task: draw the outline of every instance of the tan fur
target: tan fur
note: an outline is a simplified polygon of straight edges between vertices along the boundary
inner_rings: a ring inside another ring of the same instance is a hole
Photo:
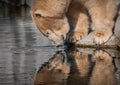
[[[95,61],[95,65],[93,69],[92,74],[90,81],[90,85],[117,85],[116,82],[114,72],[114,67],[112,62],[112,58],[109,54],[105,52],[100,50],[101,51],[96,51],[94,55],[93,56],[93,60]]]
[[[68,21],[65,15],[65,11],[66,12],[69,5],[70,0],[51,0],[53,1],[49,0],[33,0],[32,12],[33,20],[34,20],[36,24],[38,29],[46,36],[56,44],[58,45],[62,43],[64,42],[62,41],[66,38],[66,34],[67,34],[69,30],[69,26]]]
[[[89,24],[90,23],[89,19],[91,18],[93,28],[92,26],[93,31],[94,29],[93,36],[93,41],[98,44],[101,44],[106,42],[112,35],[113,34],[112,31],[114,24],[114,19],[116,15],[116,11],[117,11],[116,5],[114,0],[72,0],[72,1],[69,7],[67,14],[68,14],[68,19],[69,17],[72,22],[73,26],[73,28],[74,30],[70,33],[68,41],[69,40],[71,42],[75,42],[81,39],[86,36],[87,36],[88,32]],[[87,12],[88,10],[88,14]]]
[[[114,24],[114,18],[116,14],[117,10],[116,5],[114,0],[88,0],[90,1],[85,3],[85,4],[91,17],[93,24],[92,22],[94,30],[93,35],[93,40],[96,42],[94,43],[101,44],[107,41],[112,35],[113,34],[112,31]]]
[[[79,73],[77,74],[81,77],[83,77],[87,76],[87,75],[89,71],[89,65],[90,67],[89,63],[90,65],[88,58],[88,54],[84,53],[80,53],[79,51],[75,51],[73,52],[72,53],[73,57],[75,61],[76,66],[75,66],[77,69]],[[73,66],[73,68],[74,68],[74,67]]]
[[[71,25],[72,25],[72,30],[69,35],[67,40],[71,42],[76,42],[83,38],[83,37],[87,36],[88,32],[89,24],[89,20],[86,8],[85,7],[81,2],[78,1],[80,0],[72,0],[72,1],[69,7],[67,14],[69,20]]]
[[[35,75],[34,84],[35,85],[41,84],[45,85],[43,84],[48,85],[60,85],[58,84],[66,85],[67,80],[66,82],[66,80],[68,76],[69,71],[70,73],[70,68],[67,62],[66,63],[66,59],[63,63],[63,57],[64,57],[62,53],[58,52],[60,53],[55,52],[57,53],[54,55],[53,56],[48,62],[47,64],[42,66],[42,68],[38,70],[37,74]]]
[[[64,40],[66,38],[66,34],[67,34],[69,30],[69,26],[67,20],[67,18],[65,17],[61,18],[61,19],[47,18],[42,17],[38,15],[35,15],[32,11],[33,20],[34,20],[37,27],[41,32],[42,33],[56,44],[58,45],[62,43],[63,43],[62,37],[64,37]]]
[[[71,30],[73,30],[68,34],[67,39],[70,42],[76,42],[88,35],[90,24],[92,24],[93,34],[93,41],[97,44],[101,44],[106,42],[112,36],[113,32],[112,32],[114,25],[114,19],[116,15],[117,10],[116,5],[114,0],[51,0],[33,0],[32,14],[36,24],[40,31],[41,31],[45,36],[48,29],[52,35],[49,39],[51,39],[54,43],[59,44],[62,42],[61,36],[64,36],[64,41],[69,30],[69,25],[71,26]],[[49,32],[47,35],[48,36]],[[68,21],[69,19],[69,23]]]
[[[60,17],[64,16],[65,12],[66,12],[69,5],[70,0],[51,0],[53,1],[49,0],[33,0],[33,4],[32,9],[34,13],[39,13],[41,16],[46,17]]]
[[[85,53],[80,51],[80,50],[76,48],[72,49],[74,48],[70,49],[70,51],[68,51],[67,56],[68,54],[68,58],[70,58],[71,64],[70,62],[71,67],[68,79],[67,78],[68,84],[66,85],[89,85],[89,81],[88,83],[90,76],[88,75],[92,74],[90,72],[92,68],[90,67],[92,67],[91,64],[90,60],[89,56],[90,58],[89,54]]]

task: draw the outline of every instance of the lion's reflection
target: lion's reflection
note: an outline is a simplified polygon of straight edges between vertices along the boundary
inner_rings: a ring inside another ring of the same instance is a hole
[[[89,81],[89,77],[90,67],[90,63],[88,54],[80,52],[79,51],[78,49],[73,49],[75,50],[71,50],[67,52],[68,59],[69,57],[71,61],[70,63],[71,67],[68,79],[68,84],[66,85],[81,85],[79,84],[83,85],[87,85]]]
[[[76,49],[72,50],[66,51],[66,53],[64,53],[61,51],[56,52],[51,59],[40,68],[36,74],[34,81],[34,85],[117,85],[116,83],[115,76],[114,74],[115,70],[112,57],[106,52],[101,50],[97,51],[93,51],[95,52],[91,54],[83,52],[80,52],[79,49]]]
[[[112,62],[113,61],[111,56],[107,53],[103,51],[96,51],[93,55],[93,61],[95,61],[95,65],[93,69],[91,78],[90,79],[90,85],[117,85],[115,81],[114,70],[114,66]]]
[[[57,51],[55,55],[53,55],[53,56],[48,62],[41,67],[37,73],[34,81],[34,85],[66,85],[66,83],[69,71],[70,71],[69,64],[68,64],[64,55],[62,52],[58,51],[58,53]]]

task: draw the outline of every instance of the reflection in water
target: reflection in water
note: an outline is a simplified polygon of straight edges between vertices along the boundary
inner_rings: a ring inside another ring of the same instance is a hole
[[[94,51],[94,53],[93,54],[83,53],[85,52],[80,52],[79,49],[70,50],[69,48],[69,51],[67,50],[66,54],[61,52],[56,52],[51,59],[40,68],[36,74],[34,80],[34,85],[120,85],[118,84],[117,84],[117,80],[115,76],[115,65],[114,65],[112,56],[110,56],[107,52],[100,50]]]
[[[116,85],[115,74],[114,76],[115,68],[112,62],[112,57],[107,53],[102,51],[98,51],[94,53],[96,54],[93,55],[93,61],[95,61],[95,65],[93,69],[92,75],[90,81],[90,85]]]
[[[73,51],[73,49],[67,52],[68,59],[69,58],[71,59],[69,60],[73,62],[70,62],[71,66],[71,70],[69,74],[68,80],[68,84],[66,85],[80,85],[78,84],[84,85],[88,85],[89,81],[89,78],[91,74],[90,71],[92,70],[90,68],[93,66],[90,60],[91,56],[86,53],[79,52],[79,50],[78,49],[74,49]]]
[[[40,34],[39,30],[35,27],[35,25],[32,20],[29,13],[30,9],[29,7],[18,6],[18,7],[11,6],[4,4],[6,5],[1,6],[0,4],[0,85],[32,85],[33,81],[33,76],[34,78],[34,84],[43,85],[120,85],[120,52],[116,51],[113,51],[109,50],[107,54],[107,52],[101,51],[95,51],[94,53],[92,49],[81,49],[83,48],[77,49],[66,49],[64,53],[63,48],[58,48],[63,51],[58,51],[58,49],[52,45],[50,41],[47,38]],[[36,74],[35,73],[39,67],[41,67]],[[117,79],[118,84],[115,84]],[[43,65],[41,65],[45,62],[47,62]],[[52,57],[53,53],[55,55]],[[111,53],[110,56],[108,53]],[[115,67],[117,67],[116,71]]]
[[[65,58],[64,54],[58,51],[54,56],[53,54],[53,57],[46,63],[41,67],[37,73],[36,77],[35,78],[34,84],[37,85],[66,85],[67,84],[67,80],[68,74],[70,70],[69,64],[67,63]]]

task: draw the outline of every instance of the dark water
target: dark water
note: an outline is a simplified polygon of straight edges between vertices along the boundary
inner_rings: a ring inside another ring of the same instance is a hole
[[[53,45],[49,40],[42,35],[40,33],[33,22],[31,18],[29,13],[30,9],[29,7],[25,8],[26,7],[13,7],[6,5],[4,5],[0,4],[0,85],[53,85],[120,85],[120,52],[116,50],[108,49],[104,49],[100,50],[84,48],[72,48],[60,47],[58,48]]]

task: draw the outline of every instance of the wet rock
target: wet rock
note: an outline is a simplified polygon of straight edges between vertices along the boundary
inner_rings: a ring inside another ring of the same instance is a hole
[[[120,43],[120,41],[120,15],[117,19],[117,21],[115,27],[115,31],[114,31],[116,36],[119,40]],[[120,47],[120,44],[119,42],[118,44]]]

